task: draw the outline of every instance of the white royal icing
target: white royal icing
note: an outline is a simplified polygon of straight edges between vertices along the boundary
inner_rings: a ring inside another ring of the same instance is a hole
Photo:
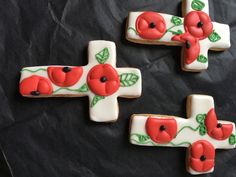
[[[138,16],[142,14],[144,12],[130,12],[128,17],[126,35],[127,40],[137,43],[145,44],[162,45],[160,44],[167,45],[182,46],[183,44],[176,41],[172,41],[171,39],[174,35],[170,32],[166,32],[160,39],[155,40],[145,39],[139,36],[137,33],[135,24],[138,17]],[[219,23],[213,22],[213,27],[214,31],[218,33],[221,38],[219,41],[215,42],[211,42],[208,38],[201,40],[200,41],[200,54],[198,55],[202,55],[208,58],[208,50],[222,50],[230,48],[231,44],[230,43],[230,30],[228,25]],[[186,71],[198,72],[199,71],[204,70],[208,68],[208,61],[204,63],[202,63],[196,60],[190,64],[188,64],[184,63],[182,58],[182,69]],[[195,10],[192,9],[191,3],[192,5],[193,0],[183,0],[185,1],[183,9],[183,15]],[[159,13],[164,19],[166,23],[166,29],[172,28],[173,24],[171,21],[172,15],[161,13]],[[209,5],[208,0],[203,1],[205,5],[203,9],[201,10],[208,14],[209,14]],[[179,30],[184,31],[184,27],[183,25],[179,25],[171,29],[171,30],[175,31]],[[184,19],[180,17],[179,18],[183,21],[185,20]]]
[[[111,65],[115,68],[119,75],[123,73],[132,73],[138,76],[139,78],[135,84],[129,87],[120,87],[116,92],[111,95],[107,96],[103,99],[96,103],[96,105],[92,107],[90,106],[90,116],[91,120],[98,122],[112,122],[117,120],[119,111],[117,97],[121,97],[134,98],[141,96],[142,84],[142,79],[140,70],[135,68],[116,68],[116,47],[114,42],[98,40],[99,41],[93,41],[89,42],[88,51],[89,64],[83,67],[83,73],[79,81],[74,85],[69,87],[63,88],[65,87],[60,87],[52,83],[53,91],[56,92],[51,94],[45,97],[56,97],[60,96],[65,97],[75,97],[88,96],[90,101],[89,102],[90,105],[91,103],[95,95],[90,89],[86,92],[75,92],[70,90],[81,88],[80,87],[87,83],[87,75],[90,69],[94,66],[99,64],[95,57],[96,54],[105,48],[108,48],[109,53],[109,57],[105,63]],[[34,67],[27,67],[22,69],[21,74],[20,82],[25,79],[33,75],[41,76],[49,79],[47,71],[48,66],[36,66]],[[33,73],[27,70],[35,71],[39,69],[46,69],[44,70],[40,70]],[[29,97],[34,97],[36,96],[22,95]],[[52,67],[58,66],[63,67],[59,65],[53,65]],[[75,66],[68,66],[72,68]],[[57,92],[54,91],[58,90]]]
[[[211,96],[201,95],[190,95],[187,100],[187,119],[179,117],[174,116],[143,114],[134,114],[131,119],[130,128],[130,141],[132,144],[146,146],[157,146],[180,147],[189,147],[189,145],[199,140],[205,140],[209,142],[213,145],[215,149],[230,149],[235,148],[235,144],[229,144],[229,138],[222,140],[218,140],[214,139],[207,134],[201,136],[197,128],[199,124],[196,120],[196,116],[199,114],[207,114],[210,109],[214,108],[214,101]],[[161,118],[170,117],[175,119],[177,123],[177,135],[170,143],[166,144],[157,144],[149,138],[146,143],[140,143],[139,139],[137,135],[141,135],[148,136],[146,129],[146,122],[149,117],[161,119]],[[235,135],[235,124],[231,122],[226,121],[218,120],[219,123],[225,123],[233,125],[233,129],[232,134]],[[198,172],[197,172],[190,168],[186,169],[192,174],[203,174]],[[208,173],[213,171],[213,168],[209,171],[203,173]],[[197,131],[195,131],[186,127],[191,127]]]

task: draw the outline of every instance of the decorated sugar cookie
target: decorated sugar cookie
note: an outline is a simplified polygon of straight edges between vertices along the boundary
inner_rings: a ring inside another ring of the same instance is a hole
[[[217,23],[212,21],[209,15],[209,9],[208,0],[184,0],[182,9],[184,18],[179,17],[172,15],[149,11],[145,12],[130,12],[127,23],[127,27],[126,36],[127,40],[137,43],[146,44],[150,44],[161,45],[159,44],[169,45],[182,46],[182,59],[181,61],[182,69],[186,71],[197,72],[207,69],[208,65],[208,50],[224,50],[230,47],[230,30],[228,25],[224,24]]]
[[[236,141],[235,128],[235,124],[227,121],[218,120],[214,107],[214,101],[211,96],[201,95],[190,95],[187,99],[187,119],[174,116],[145,114],[136,114],[132,116],[130,128],[130,142],[133,144],[143,146],[157,146],[180,147],[188,147],[186,160],[188,172],[192,174],[200,174],[213,172],[215,161],[215,149],[228,149],[235,148]]]
[[[141,74],[139,69],[131,68],[116,68],[116,47],[114,42],[106,41],[90,41],[88,48],[89,63],[85,66],[47,66],[27,67],[22,69],[20,83],[20,92],[22,96],[31,97],[77,97],[88,96],[90,101],[90,116],[91,120],[99,122],[105,122],[116,121],[118,117],[118,104],[117,97],[134,98],[141,96]]]

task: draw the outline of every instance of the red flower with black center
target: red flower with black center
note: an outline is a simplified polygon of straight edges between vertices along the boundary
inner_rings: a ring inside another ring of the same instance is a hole
[[[117,72],[111,65],[107,64],[100,64],[95,66],[89,71],[89,72],[87,76],[87,81],[88,85],[92,92],[96,94],[97,95],[103,96],[107,96],[112,94],[116,92],[119,89],[120,83],[119,77]]]
[[[186,15],[184,19],[184,23],[185,31],[190,33],[193,36],[199,39],[204,39],[210,35],[213,31],[213,25],[209,16],[209,15],[202,11],[192,11]]]
[[[34,75],[31,76],[22,80],[20,84],[20,91],[21,95],[26,96],[34,96],[47,95],[51,95],[53,91],[53,88],[51,82],[46,78],[40,76]]]
[[[218,122],[216,114],[214,109],[212,108],[207,114],[205,121],[205,123],[207,130],[208,135],[213,138],[219,140],[224,140],[228,138],[231,134],[233,130],[233,126],[232,124],[228,124],[220,123]]]
[[[199,40],[188,33],[183,33],[185,34],[176,35],[172,37],[172,40],[177,41],[184,43],[184,63],[189,64],[190,64],[196,60],[199,55],[200,51],[200,47]]]
[[[67,87],[72,86],[78,82],[81,77],[83,72],[83,68],[81,67],[60,67],[57,66],[53,67],[48,67],[47,72],[48,70],[48,75],[51,81],[56,85],[62,87]]]
[[[162,118],[155,118],[149,117],[146,122],[146,129],[147,133],[153,141],[157,143],[161,143],[161,144],[170,142],[173,138],[175,138],[177,131],[177,124],[175,119],[170,117]]]
[[[214,167],[215,155],[215,149],[213,145],[209,142],[205,140],[199,140],[201,141],[194,142],[190,147],[190,157],[189,161],[190,167],[194,170],[198,172],[206,172],[210,170]]]
[[[159,13],[153,12],[145,12],[138,16],[138,17],[136,21],[136,29],[140,37],[147,39],[159,39],[165,34],[166,30],[166,24],[164,19]]]

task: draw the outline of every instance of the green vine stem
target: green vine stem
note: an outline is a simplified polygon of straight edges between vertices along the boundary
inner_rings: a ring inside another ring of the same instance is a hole
[[[187,141],[184,141],[179,143],[175,143],[171,142],[164,144],[158,144],[153,142],[152,140],[143,142],[138,141],[135,139],[131,138],[130,140],[136,142],[138,144],[149,144],[150,143],[154,146],[164,146],[169,144],[173,146],[180,146],[184,144],[192,145],[191,144],[191,143]],[[135,133],[130,135],[132,136],[130,137],[140,135]]]
[[[66,90],[75,92],[82,93],[87,92],[89,89],[86,83],[85,84],[80,87],[81,88],[76,89],[66,88],[68,87],[64,88],[59,88],[53,92],[54,94],[60,91],[61,90]]]
[[[182,131],[187,128],[193,130],[191,131],[196,131],[201,127],[199,126],[195,128],[194,128],[190,126],[185,126],[181,128],[176,134],[175,138],[176,138],[178,134]]]
[[[132,27],[128,27],[128,30],[134,31],[137,36],[138,34],[138,32],[136,31],[137,30]]]
[[[52,92],[54,93],[54,94],[60,91],[61,90],[66,90],[76,92],[80,93],[78,92],[80,92],[79,89],[75,89],[65,88],[60,88]]]
[[[171,29],[174,29],[172,28],[177,27],[183,25],[182,23],[178,25],[174,25],[168,28],[165,33],[166,35],[167,32],[176,33],[176,31],[172,31]]]
[[[198,131],[199,127],[200,129],[200,124],[198,127],[194,128],[190,126],[183,126],[176,134],[175,138],[185,129],[189,129],[193,131]],[[163,144],[159,144],[155,143],[151,140],[150,141],[146,141],[140,142],[142,141],[138,141],[135,139],[130,138],[132,139],[130,140],[134,141],[139,144],[146,144],[150,143],[155,146],[163,146]],[[180,146],[184,144],[192,145],[191,144],[191,143],[187,141],[183,141],[185,142],[176,143],[170,142],[166,144],[169,144],[173,146]],[[134,136],[138,136],[137,137],[141,134],[134,133],[130,135],[132,136],[130,137]],[[147,135],[141,135],[142,136],[145,137],[149,137],[147,138],[146,139],[146,140],[151,138]]]
[[[43,68],[39,68],[36,70],[25,69],[27,68],[23,69],[22,68],[21,72],[27,71],[28,72],[35,73],[39,71],[47,71],[47,69]]]

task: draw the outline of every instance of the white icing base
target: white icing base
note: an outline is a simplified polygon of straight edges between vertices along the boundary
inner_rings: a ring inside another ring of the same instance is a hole
[[[97,103],[94,107],[90,107],[90,116],[91,120],[98,122],[113,122],[117,120],[119,111],[117,97],[135,98],[141,96],[142,84],[141,79],[142,81],[141,73],[139,69],[131,68],[116,68],[116,47],[114,42],[107,41],[103,41],[99,40],[100,41],[93,41],[89,42],[88,51],[89,64],[83,67],[83,73],[80,79],[76,84],[72,86],[66,88],[72,89],[76,89],[80,88],[84,84],[85,84],[87,79],[87,75],[90,69],[94,66],[99,64],[96,59],[95,55],[106,47],[109,51],[109,57],[106,63],[111,65],[117,70],[118,74],[127,73],[132,73],[138,75],[139,77],[138,81],[132,86],[128,87],[119,87],[118,91],[102,100]],[[91,104],[92,99],[95,95],[90,90],[84,93],[78,93],[73,91],[65,90],[60,90],[60,91],[46,97],[60,97],[58,96],[67,97],[75,97],[88,96]],[[23,70],[27,69],[32,70],[36,70],[40,68],[46,69],[50,66],[36,66],[34,67],[27,67],[22,69],[21,75],[20,82],[24,79],[33,75],[41,76],[49,79],[47,71],[43,71],[41,70],[37,72],[33,73]],[[52,83],[53,91],[62,88]],[[37,98],[39,96],[34,96],[22,95],[24,96]],[[58,65],[52,65],[55,66],[60,66]],[[68,66],[73,67],[74,66]]]
[[[145,44],[162,45],[162,44],[167,45],[169,45],[180,46],[184,44],[174,41],[170,40],[174,36],[172,33],[168,32],[160,39],[156,40],[151,40],[142,38],[132,30],[129,30],[130,27],[134,29],[136,28],[135,25],[137,19],[139,15],[140,15],[144,12],[130,12],[128,18],[127,26],[126,35],[127,40],[137,43]],[[231,44],[230,43],[230,30],[228,25],[219,23],[213,22],[213,27],[216,32],[221,36],[221,40],[218,41],[213,43],[207,38],[205,39],[200,41],[200,55],[203,55],[208,58],[208,50],[224,50],[230,48]],[[196,72],[204,70],[208,68],[208,62],[204,63],[198,62],[196,59],[194,62],[190,64],[186,64],[182,62],[182,69],[186,71],[189,71]],[[158,13],[165,19],[166,23],[166,29],[170,29],[169,28],[174,25],[171,22],[172,15],[162,13]],[[191,4],[193,0],[184,0],[183,4],[187,7],[184,8],[183,14],[189,13],[189,12],[193,11]],[[209,14],[209,8],[208,1],[204,0],[205,6],[202,11],[203,11],[208,14]],[[179,25],[181,26],[174,27],[172,30],[176,31],[178,29],[184,31],[184,29],[183,25]],[[183,20],[185,19],[181,18],[183,22]],[[182,59],[183,61],[183,56]]]
[[[214,101],[211,96],[201,95],[190,95],[187,100],[187,115],[188,119],[183,118],[174,116],[159,115],[145,114],[134,114],[131,119],[130,132],[130,141],[132,144],[144,146],[157,146],[180,147],[189,147],[189,143],[181,144],[176,146],[172,144],[158,144],[151,140],[151,139],[147,141],[149,142],[141,145],[138,139],[137,134],[142,135],[148,135],[146,131],[146,122],[149,117],[156,118],[160,119],[164,117],[172,117],[176,119],[177,125],[177,132],[185,126],[190,126],[195,129],[200,125],[196,120],[196,116],[199,114],[207,114],[210,109],[214,108]],[[200,135],[198,130],[194,131],[188,128],[184,128],[170,143],[178,144],[184,142],[188,142],[191,144],[199,140],[205,140],[209,142],[213,145],[215,149],[231,149],[236,147],[235,145],[229,144],[229,139],[221,140],[217,140],[210,137],[207,133],[204,136]],[[225,123],[233,125],[233,129],[232,134],[236,135],[235,134],[235,124],[231,122],[225,121],[220,120],[219,123]],[[203,174],[194,171],[194,170],[188,168],[188,171],[192,174]],[[213,169],[209,171],[210,173]]]

